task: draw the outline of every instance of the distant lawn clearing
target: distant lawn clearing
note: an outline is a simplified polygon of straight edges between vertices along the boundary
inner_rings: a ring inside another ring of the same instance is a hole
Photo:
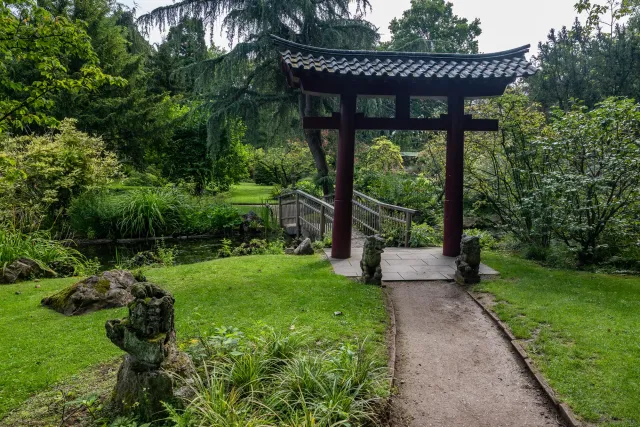
[[[266,324],[280,330],[291,329],[302,332],[314,343],[322,347],[332,343],[366,339],[384,357],[386,314],[380,288],[356,283],[333,273],[328,263],[317,256],[302,257],[286,256],[260,256],[231,258],[147,271],[147,279],[172,291],[176,299],[176,325],[179,340],[196,335],[200,331],[209,331],[215,326],[234,326],[250,335]],[[108,310],[71,318],[41,307],[40,299],[79,279],[69,278],[0,286],[0,336],[2,340],[0,355],[0,419],[30,396],[84,369],[122,354],[106,337],[104,327],[105,320],[125,316],[126,309]],[[343,312],[339,317],[333,314],[338,311]]]
[[[531,340],[524,345],[530,355],[561,399],[570,405],[581,418],[605,426],[640,426],[640,278],[547,269],[530,262],[498,254],[486,254],[483,260],[501,273],[501,279],[480,285],[475,289],[496,295],[497,304],[494,308],[499,317],[508,324],[518,338]]]
[[[261,204],[272,197],[273,186],[260,185],[253,183],[242,183],[232,186],[227,199],[231,204]]]

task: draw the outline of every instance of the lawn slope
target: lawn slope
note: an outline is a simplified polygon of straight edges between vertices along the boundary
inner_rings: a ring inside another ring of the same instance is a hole
[[[640,426],[640,278],[547,269],[530,262],[502,255],[488,254],[482,260],[500,272],[502,279],[483,284],[475,289],[490,292],[496,296],[497,304],[494,308],[500,318],[509,325],[517,337],[528,341],[525,345],[530,355],[561,399],[569,404],[579,416],[588,421],[611,426]]]
[[[328,263],[319,257],[260,256],[234,258],[146,271],[148,279],[171,291],[176,299],[176,326],[179,340],[222,325],[236,326],[249,335],[265,325],[302,331],[315,343],[322,345],[341,341],[367,338],[384,355],[384,333],[386,326],[386,315],[380,288],[358,284],[333,273]],[[84,369],[122,354],[106,337],[103,325],[107,319],[125,316],[126,309],[110,310],[69,318],[40,306],[41,299],[78,279],[54,279],[0,287],[0,418],[31,395]]]

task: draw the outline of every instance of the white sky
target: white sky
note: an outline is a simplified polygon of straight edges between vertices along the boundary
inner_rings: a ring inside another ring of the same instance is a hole
[[[537,53],[537,42],[545,40],[550,28],[560,29],[563,25],[569,26],[573,23],[576,13],[573,7],[577,0],[450,0],[454,5],[454,13],[470,20],[480,17],[482,34],[479,38],[479,50],[486,53],[509,49],[530,43],[532,47],[531,53]],[[365,17],[379,28],[383,40],[388,40],[389,36],[388,23],[395,17],[399,17],[410,5],[410,0],[370,0],[373,10]],[[166,0],[135,0],[138,16],[162,5],[171,4]],[[215,32],[215,43],[226,48],[227,44],[226,38],[220,36],[219,27]],[[159,42],[162,36],[156,31],[149,36],[152,42]],[[120,0],[133,7],[134,0]]]

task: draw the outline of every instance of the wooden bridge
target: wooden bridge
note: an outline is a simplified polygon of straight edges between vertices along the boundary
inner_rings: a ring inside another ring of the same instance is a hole
[[[293,234],[300,235],[307,235],[319,239],[327,235],[331,236],[334,216],[333,196],[327,196],[323,200],[300,190],[293,190],[283,194],[279,197],[278,214],[280,225]],[[408,248],[413,218],[415,210],[384,203],[357,191],[354,191],[352,202],[353,207],[352,224],[355,230],[365,235],[381,234],[386,236],[393,235]]]

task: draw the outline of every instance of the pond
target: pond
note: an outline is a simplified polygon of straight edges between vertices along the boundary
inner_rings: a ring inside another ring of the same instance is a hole
[[[88,258],[93,259],[97,258],[104,270],[114,269],[117,265],[130,258],[138,252],[154,250],[159,246],[174,249],[174,260],[176,265],[196,263],[215,259],[219,250],[222,246],[222,240],[226,238],[232,241],[232,246],[235,247],[248,240],[252,237],[244,238],[238,234],[234,236],[227,236],[179,239],[172,238],[161,240],[139,240],[127,242],[93,244],[89,243],[80,245],[76,249]]]

